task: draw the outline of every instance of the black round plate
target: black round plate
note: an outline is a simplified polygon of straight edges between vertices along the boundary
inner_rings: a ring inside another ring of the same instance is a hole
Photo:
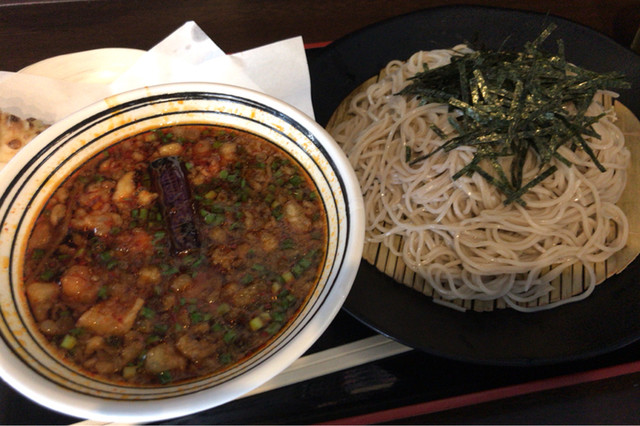
[[[541,365],[587,358],[620,348],[640,338],[640,263],[637,259],[626,270],[598,286],[592,295],[583,301],[536,313],[522,313],[507,309],[487,313],[461,312],[435,304],[431,299],[389,278],[364,261],[344,307],[347,312],[377,331],[404,344],[438,356],[469,362],[494,365]],[[414,51],[446,48],[468,41],[479,43],[489,48],[507,47],[520,48],[525,42],[533,40],[553,21],[558,27],[544,45],[547,50],[556,51],[555,39],[564,40],[568,60],[586,68],[602,72],[615,70],[625,73],[633,88],[620,92],[620,100],[637,115],[640,110],[640,57],[598,32],[558,17],[519,11],[483,7],[455,6],[429,9],[401,16],[364,28],[329,45],[309,60],[313,102],[317,120],[324,126],[341,101],[359,85],[379,72],[391,59],[407,59]]]

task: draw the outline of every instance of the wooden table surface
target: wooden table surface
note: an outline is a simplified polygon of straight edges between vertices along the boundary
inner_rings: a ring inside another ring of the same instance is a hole
[[[182,0],[178,1],[168,0],[145,1],[135,0],[0,0],[0,70],[15,71],[36,61],[64,53],[106,47],[122,47],[148,49],[186,21],[193,20],[227,53],[236,52],[292,36],[302,35],[305,43],[320,43],[335,40],[353,31],[386,18],[425,8],[459,3],[511,8],[554,14],[588,26],[609,36],[625,46],[630,45],[640,22],[640,0],[479,0],[463,2],[440,0],[406,0],[394,1],[372,0]]]
[[[440,0],[179,0],[0,0],[0,71],[14,71],[51,56],[104,47],[150,48],[186,21],[193,20],[227,53],[237,52],[300,34],[308,46],[321,46],[361,28],[388,18],[426,8],[456,4],[472,4],[549,13],[583,24],[607,35],[624,46],[631,46],[640,24],[640,0],[510,0],[453,2]],[[634,345],[621,354],[587,363],[576,369],[584,370],[579,380],[554,385],[528,388],[526,392],[516,384],[507,386],[509,378],[501,378],[505,384],[499,389],[474,393],[478,383],[459,383],[459,388],[469,391],[463,404],[454,397],[418,404],[407,403],[393,416],[389,411],[379,410],[376,417],[351,418],[359,422],[449,423],[640,423],[640,373],[618,374],[606,369],[621,362],[640,371],[640,345]],[[46,412],[22,403],[19,397],[0,387],[0,422],[50,423],[64,422],[64,418],[47,417]],[[432,365],[472,372],[474,367],[412,353],[410,361],[428,362]],[[570,368],[566,366],[556,369],[517,371],[529,385],[534,384],[538,373],[548,377],[563,376]],[[341,410],[334,418],[348,420],[353,412],[333,401]],[[320,394],[317,411],[329,410],[329,405]],[[501,371],[487,368],[478,376],[488,377]],[[295,423],[307,418],[325,421],[326,417],[290,417]],[[14,415],[6,412],[17,407],[28,411]],[[206,416],[191,420],[197,423],[211,421]],[[506,388],[512,391],[506,401],[502,396]],[[282,421],[282,417],[273,416],[269,422]],[[247,406],[237,403],[238,411],[246,410]],[[379,393],[380,399],[391,398],[389,394]],[[256,421],[261,417],[251,417],[246,422]],[[227,413],[232,412],[235,406],[230,404]],[[398,367],[384,366],[391,371]],[[230,423],[234,417],[225,417]]]

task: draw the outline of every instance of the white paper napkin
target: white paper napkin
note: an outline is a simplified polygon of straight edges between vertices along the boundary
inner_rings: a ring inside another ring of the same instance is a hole
[[[308,115],[314,117],[311,99],[309,72],[302,37],[296,37],[227,56],[194,22],[190,21],[183,25],[143,55],[127,70],[109,85],[70,82],[22,73],[0,72],[0,109],[25,117],[34,117],[52,123],[89,104],[114,94],[141,87],[172,82],[212,82],[236,85],[262,92],[293,105]]]

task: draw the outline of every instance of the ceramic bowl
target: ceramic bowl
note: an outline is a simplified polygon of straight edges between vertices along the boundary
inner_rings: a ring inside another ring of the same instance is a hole
[[[2,225],[0,232],[0,373],[5,381],[17,390],[38,403],[71,416],[101,421],[144,422],[174,418],[205,410],[237,398],[264,383],[284,369],[304,353],[324,331],[340,309],[350,289],[360,262],[364,232],[364,209],[357,179],[344,154],[324,129],[300,111],[274,98],[252,91],[226,85],[185,83],[150,87],[114,96],[92,105],[56,123],[27,145],[0,173],[0,214]],[[312,177],[325,207],[329,234],[327,259],[309,300],[291,324],[271,342],[249,358],[221,373],[190,382],[151,387],[119,385],[90,376],[59,360],[36,327],[27,303],[22,281],[22,263],[30,228],[49,197],[62,181],[89,159],[109,146],[130,136],[150,129],[177,124],[207,124],[227,126],[259,135],[288,152]]]

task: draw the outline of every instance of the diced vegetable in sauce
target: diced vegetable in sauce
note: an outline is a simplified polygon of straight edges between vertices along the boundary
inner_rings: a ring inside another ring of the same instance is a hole
[[[120,142],[84,165],[56,190],[35,223],[25,254],[24,291],[40,330],[63,359],[109,381],[151,385],[175,383],[215,373],[242,360],[259,350],[289,323],[307,299],[316,282],[325,255],[327,232],[324,211],[311,179],[285,152],[259,137],[236,130],[209,126],[177,126],[144,133]]]

